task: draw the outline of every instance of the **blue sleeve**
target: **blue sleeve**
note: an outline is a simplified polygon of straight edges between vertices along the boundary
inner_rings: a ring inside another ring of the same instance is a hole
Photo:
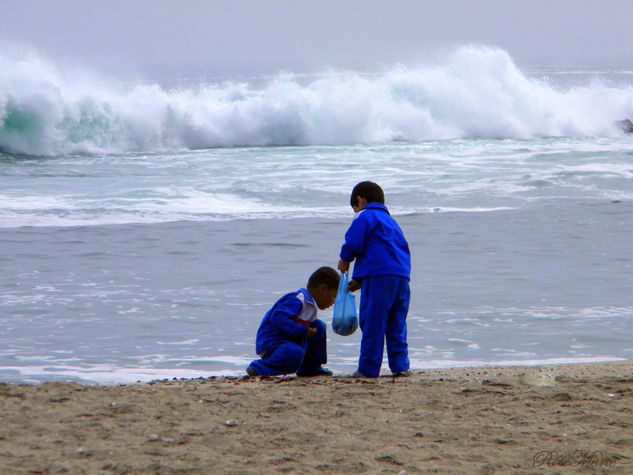
[[[354,219],[345,235],[345,242],[341,249],[340,258],[347,262],[351,262],[357,257],[365,252],[367,240],[371,230],[371,224],[366,212],[364,211]]]
[[[294,337],[306,337],[309,328],[294,321],[294,318],[299,315],[303,308],[303,304],[295,294],[292,294],[278,304],[269,317],[271,323],[280,331]]]

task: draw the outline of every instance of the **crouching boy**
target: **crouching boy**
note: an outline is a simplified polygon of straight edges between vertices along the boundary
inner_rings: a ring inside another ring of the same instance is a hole
[[[317,308],[323,310],[332,306],[337,295],[339,280],[339,273],[331,267],[320,267],[310,277],[306,287],[287,294],[280,298],[265,315],[258,330],[256,338],[256,351],[260,358],[251,362],[246,371],[249,376],[266,375],[278,375],[296,373],[300,376],[332,375],[331,371],[321,366],[327,362],[326,337],[326,324],[317,318]]]

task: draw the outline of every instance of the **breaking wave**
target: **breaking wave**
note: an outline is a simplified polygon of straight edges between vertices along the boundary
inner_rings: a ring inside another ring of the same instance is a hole
[[[210,83],[185,89],[170,90],[151,83],[125,85],[61,67],[33,54],[19,56],[8,51],[0,51],[0,152],[39,155],[125,153],[240,146],[362,144],[408,141],[414,142],[460,138],[502,138],[525,139],[552,136],[614,136],[620,133],[613,121],[633,116],[633,87],[615,87],[597,82],[561,89],[542,79],[529,77],[520,70],[505,50],[468,45],[455,51],[442,62],[416,66],[400,66],[375,74],[331,71],[312,76],[308,82],[290,74],[279,74],[261,87],[241,82]]]

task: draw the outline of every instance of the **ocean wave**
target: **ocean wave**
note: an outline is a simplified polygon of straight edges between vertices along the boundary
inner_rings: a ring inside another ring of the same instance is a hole
[[[34,54],[20,55],[0,49],[0,153],[42,155],[122,153],[243,146],[334,145],[384,143],[395,141],[414,142],[460,138],[508,138],[525,139],[554,136],[614,136],[620,133],[613,121],[633,116],[633,87],[612,87],[600,82],[563,89],[557,88],[545,80],[529,77],[516,66],[508,53],[500,49],[477,46],[465,46],[455,51],[440,63],[413,66],[400,66],[375,74],[330,71],[315,75],[308,81],[289,74],[280,74],[261,86],[241,82],[209,83],[194,88],[170,90],[151,83],[122,84],[70,68],[64,68]]]

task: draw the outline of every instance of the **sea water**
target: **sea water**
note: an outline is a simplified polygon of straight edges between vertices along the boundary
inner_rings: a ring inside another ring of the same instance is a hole
[[[217,78],[210,73],[187,78],[184,71],[165,72],[151,80],[114,78],[8,50],[0,53],[0,382],[60,380],[107,383],[167,378],[241,374],[254,355],[254,336],[263,314],[283,293],[303,287],[311,271],[322,265],[336,266],[342,238],[353,216],[348,195],[357,181],[372,179],[385,189],[388,207],[405,232],[412,251],[411,304],[408,320],[409,353],[413,369],[449,366],[624,360],[633,355],[633,256],[630,249],[633,224],[633,141],[614,122],[633,116],[632,72],[621,68],[518,68],[505,51],[467,46],[438,62],[373,70],[290,73]],[[328,332],[329,367],[340,374],[355,371],[361,332],[345,338]],[[331,309],[320,316],[330,326]]]

